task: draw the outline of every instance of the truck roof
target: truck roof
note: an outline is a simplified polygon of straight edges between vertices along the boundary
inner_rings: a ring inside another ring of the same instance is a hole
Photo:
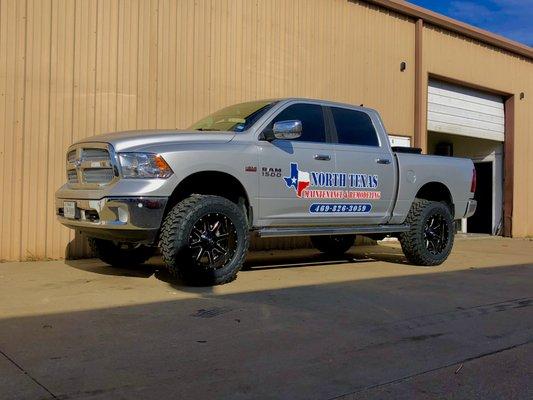
[[[267,99],[266,101],[272,100],[273,101],[285,102],[292,101],[307,101],[318,102],[322,104],[334,106],[341,106],[353,108],[357,108],[363,110],[372,111],[376,112],[376,110],[370,107],[366,107],[362,104],[358,105],[347,103],[338,102],[329,100],[312,98],[298,97],[286,97],[288,98]]]

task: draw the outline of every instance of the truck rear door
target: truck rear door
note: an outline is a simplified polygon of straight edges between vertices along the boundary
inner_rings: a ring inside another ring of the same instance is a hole
[[[377,130],[382,128],[378,117],[362,109],[355,109],[339,106],[328,106],[325,111],[331,125],[336,159],[336,171],[346,179],[344,199],[336,201],[337,206],[332,213],[344,215],[343,223],[360,224],[377,224],[387,222],[391,210],[396,189],[396,175],[395,164],[385,132],[381,138]]]

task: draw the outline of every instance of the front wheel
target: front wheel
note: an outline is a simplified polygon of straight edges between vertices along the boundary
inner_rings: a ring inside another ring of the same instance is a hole
[[[214,285],[226,283],[235,279],[237,273],[242,267],[249,243],[248,226],[246,216],[239,206],[225,198],[217,196],[193,194],[176,205],[171,209],[165,218],[161,229],[160,246],[162,257],[171,275],[195,285]]]
[[[155,252],[156,248],[134,243],[126,243],[100,239],[94,238],[89,238],[88,240],[90,248],[95,256],[109,265],[116,267],[132,267],[145,263]]]
[[[311,236],[310,239],[314,247],[323,253],[332,256],[341,256],[347,252],[354,244],[356,235],[327,235],[325,236]]]
[[[416,265],[431,266],[439,265],[445,261],[449,255],[453,246],[454,238],[453,219],[449,208],[445,203],[418,199],[415,199],[407,217],[406,222],[410,227],[409,231],[400,234],[399,239],[404,253],[408,261]]]

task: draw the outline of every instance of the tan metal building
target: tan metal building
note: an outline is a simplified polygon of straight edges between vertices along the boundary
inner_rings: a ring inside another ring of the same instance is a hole
[[[114,130],[185,127],[207,113],[229,104],[253,99],[287,96],[321,98],[373,107],[380,111],[395,142],[421,146],[428,153],[467,155],[484,164],[478,169],[492,201],[484,206],[490,218],[491,232],[521,237],[533,235],[533,49],[400,1],[294,0],[0,0],[0,165],[2,172],[0,195],[0,260],[55,258],[86,253],[85,244],[55,221],[53,193],[65,180],[65,150],[71,142],[93,135]]]

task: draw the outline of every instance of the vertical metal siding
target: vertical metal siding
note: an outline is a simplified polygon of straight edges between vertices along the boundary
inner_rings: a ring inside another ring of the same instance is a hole
[[[24,136],[24,118],[26,102],[25,84],[26,80],[26,23],[27,9],[26,2],[9,1],[1,0],[0,5],[0,123],[1,135],[0,164],[2,168],[2,185],[0,189],[0,216],[1,220],[0,233],[0,259],[19,259],[21,252],[20,246],[22,227],[22,179]]]
[[[66,146],[85,137],[113,130],[184,127],[204,115],[228,104],[252,99],[285,96],[317,97],[366,105],[380,109],[389,130],[409,136],[413,128],[414,44],[414,23],[408,19],[363,3],[340,0],[49,0],[0,0],[0,164],[2,171],[0,198],[0,259],[54,258],[87,254],[86,243],[56,222],[53,207],[54,192],[65,180],[64,161]],[[400,61],[407,61],[407,71],[399,72]]]
[[[65,150],[70,143],[102,132],[128,129],[185,127],[205,114],[232,103],[259,98],[290,96],[318,97],[374,107],[380,111],[389,130],[402,135],[412,135],[414,107],[414,21],[359,1],[320,0],[0,0],[0,165],[2,172],[0,198],[0,259],[53,258],[87,254],[86,244],[56,222],[53,207],[54,192],[65,180],[64,164]],[[531,96],[533,84],[530,61],[428,26],[424,31],[424,71],[465,81],[513,94],[526,93],[525,100],[516,99],[516,159],[514,235],[533,235],[533,186],[525,183],[533,178],[533,163],[527,161],[533,149]],[[407,62],[407,70],[400,73],[399,66],[402,61]]]

